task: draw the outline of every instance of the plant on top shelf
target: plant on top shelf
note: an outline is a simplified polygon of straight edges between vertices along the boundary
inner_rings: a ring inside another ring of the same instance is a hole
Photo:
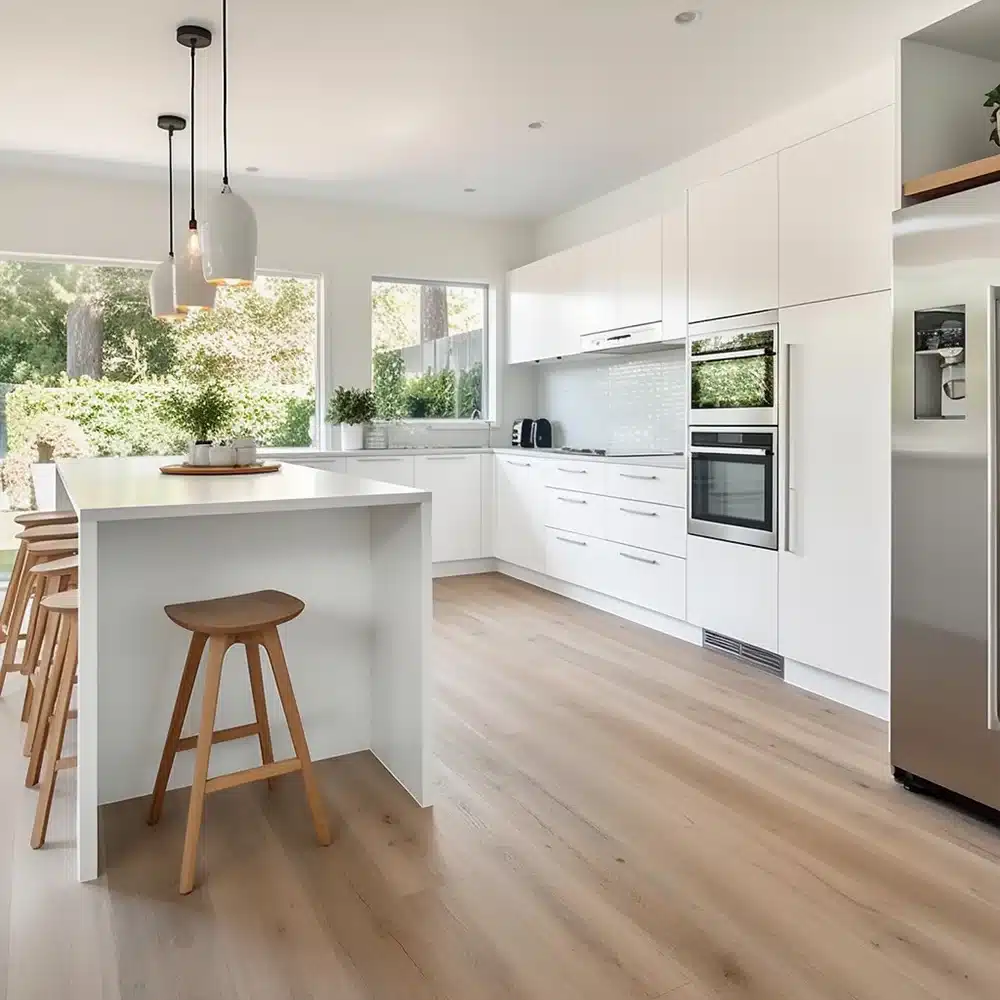
[[[990,119],[992,126],[992,131],[989,137],[990,141],[1000,146],[1000,126],[998,126],[998,112],[1000,112],[1000,85],[985,95],[985,101],[983,106],[992,109]]]
[[[232,421],[234,408],[232,399],[224,387],[216,382],[209,382],[193,390],[172,389],[166,396],[161,405],[161,416],[190,438],[189,461],[193,464],[208,464],[203,460],[199,460],[197,448],[206,446],[219,437]]]
[[[342,450],[347,451],[363,449],[363,426],[374,421],[377,415],[374,395],[371,389],[358,389],[338,386],[329,400],[326,417],[328,422],[340,425]]]

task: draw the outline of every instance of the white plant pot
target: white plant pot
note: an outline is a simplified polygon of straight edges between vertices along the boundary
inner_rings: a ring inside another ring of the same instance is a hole
[[[31,468],[35,497],[36,508],[40,510],[56,510],[56,465],[52,463],[33,463]]]
[[[235,465],[235,456],[233,448],[229,445],[211,445],[209,451],[209,464],[214,467],[230,467]]]
[[[249,466],[254,465],[257,461],[257,446],[255,441],[251,438],[239,438],[232,441],[232,447],[234,452],[235,462],[236,466]]]
[[[188,464],[195,466],[206,466],[210,465],[210,445],[206,443],[197,443],[193,441],[189,443],[188,456]]]
[[[364,424],[348,424],[340,423],[341,451],[352,451],[363,450],[364,444]]]

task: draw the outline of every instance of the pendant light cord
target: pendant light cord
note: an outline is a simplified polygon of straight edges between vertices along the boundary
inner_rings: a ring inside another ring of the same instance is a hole
[[[195,207],[195,62],[196,48],[193,44],[191,48],[190,99],[190,119],[191,137],[190,141],[191,151],[191,162],[190,166],[191,176],[190,205],[190,212],[189,229],[197,229],[197,223]]]
[[[222,90],[223,103],[222,114],[222,130],[224,163],[223,180],[223,186],[229,186],[228,155],[228,63],[227,54],[228,50],[227,37],[227,0],[223,0],[222,7],[222,67],[223,71]]]
[[[169,189],[169,254],[170,258],[174,258],[175,254],[174,239],[174,192],[173,169],[173,148],[174,128],[168,128],[168,167]]]

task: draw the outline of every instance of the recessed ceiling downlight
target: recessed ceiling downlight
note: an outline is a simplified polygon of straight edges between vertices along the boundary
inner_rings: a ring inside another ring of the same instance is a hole
[[[539,130],[543,128],[545,124],[545,122],[541,120],[537,120],[529,123],[528,128],[532,130]]]
[[[260,166],[250,165],[245,168],[246,172],[251,173],[256,173],[260,172]]]
[[[465,193],[475,193],[478,189],[474,187],[465,187],[464,190]]]
[[[677,14],[674,19],[678,25],[688,25],[693,23],[700,19],[702,15],[700,10],[687,10]]]

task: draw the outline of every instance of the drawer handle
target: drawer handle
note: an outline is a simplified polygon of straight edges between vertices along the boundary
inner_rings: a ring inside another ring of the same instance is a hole
[[[561,467],[557,467],[557,471],[568,474],[588,474],[588,470],[584,469],[572,469]]]
[[[582,547],[586,547],[588,544],[587,542],[575,539],[568,538],[563,536],[554,536],[560,541],[570,544]]]
[[[522,462],[510,460],[505,460],[505,464],[513,466],[524,467],[530,467],[532,463],[528,462]]]
[[[618,474],[623,478],[644,481],[656,481],[659,477],[655,475],[644,475],[620,473]]]
[[[589,502],[584,499],[574,499],[561,496],[557,496],[556,498],[558,501],[577,505],[585,505]]]
[[[639,516],[650,517],[654,518],[660,515],[656,512],[646,511],[629,508],[620,507],[620,511],[629,514]]]
[[[380,457],[376,458],[372,457],[366,457],[364,458],[358,458],[357,461],[367,463],[373,463],[400,462],[404,460],[402,457]]]
[[[630,560],[648,565],[658,565],[658,561],[654,559],[640,557],[626,552],[619,552],[622,557]]]
[[[431,461],[444,461],[461,460],[470,456],[460,455],[440,455],[436,456],[425,456],[426,460]]]

